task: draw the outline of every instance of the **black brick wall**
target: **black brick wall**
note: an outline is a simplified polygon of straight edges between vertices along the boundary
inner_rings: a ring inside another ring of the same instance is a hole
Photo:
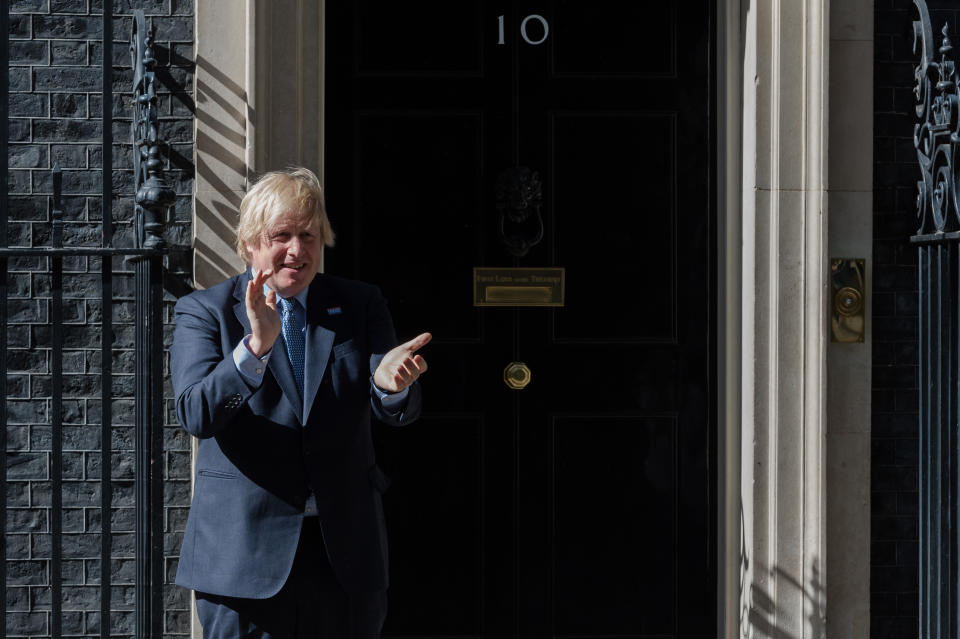
[[[874,145],[873,385],[872,412],[871,638],[877,639],[918,638],[918,347],[917,250],[909,244],[909,236],[916,230],[915,215],[916,182],[919,176],[916,153],[912,140],[914,120],[913,70],[918,58],[912,53],[914,9],[911,0],[875,0]],[[960,10],[956,0],[928,0],[936,35],[947,20],[954,35]]]
[[[102,0],[10,0],[9,245],[34,246],[50,243],[51,167],[58,162],[63,170],[65,241],[67,245],[99,245],[101,220]],[[112,634],[128,637],[133,631],[134,562],[133,458],[134,288],[131,265],[114,259],[114,299],[110,309],[104,309],[100,297],[100,258],[69,258],[65,260],[63,519],[63,634],[99,637],[100,519],[100,349],[102,313],[111,312],[113,319],[113,491]],[[50,275],[46,258],[11,259],[8,283],[9,324],[6,328],[8,397],[7,436],[7,571],[6,628],[8,637],[49,637],[51,598],[49,584],[51,476],[50,378]],[[156,26],[161,133],[169,142],[167,179],[179,195],[166,236],[173,249],[165,265],[171,287],[190,279],[189,240],[194,169],[192,147],[193,0],[113,0],[114,23],[113,90],[114,139],[112,175],[115,246],[132,245],[133,180],[130,135],[132,92],[128,44],[133,8],[143,8]],[[176,423],[166,378],[164,542],[167,578],[172,581],[189,502],[190,441]],[[165,595],[164,631],[170,637],[189,634],[188,593],[170,584]],[[164,313],[166,341],[170,340],[173,294],[167,292]]]

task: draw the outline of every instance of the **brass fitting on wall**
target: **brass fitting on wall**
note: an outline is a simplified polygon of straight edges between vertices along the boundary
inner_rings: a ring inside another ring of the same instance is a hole
[[[865,338],[865,260],[861,258],[833,258],[831,261],[832,285],[831,332],[831,341],[835,343],[863,343]]]

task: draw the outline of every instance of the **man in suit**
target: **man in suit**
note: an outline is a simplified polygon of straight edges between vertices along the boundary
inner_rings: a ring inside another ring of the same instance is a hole
[[[404,425],[416,419],[420,410],[420,390],[416,380],[428,367],[417,351],[431,339],[427,332],[397,347],[389,310],[376,287],[318,273],[324,245],[332,246],[333,238],[316,176],[304,168],[265,174],[242,200],[236,248],[249,267],[246,272],[178,300],[175,311],[176,326],[170,361],[178,417],[183,428],[199,439],[193,500],[184,536],[176,583],[196,591],[197,610],[206,638],[378,637],[386,611],[387,551],[381,497],[389,482],[375,462],[370,430],[370,411],[387,424]]]

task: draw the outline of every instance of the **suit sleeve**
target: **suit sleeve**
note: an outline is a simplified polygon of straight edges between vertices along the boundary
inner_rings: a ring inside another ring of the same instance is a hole
[[[175,309],[175,329],[173,343],[170,349],[170,368],[176,403],[177,416],[184,429],[198,438],[210,438],[228,426],[256,389],[245,381],[234,360],[232,352],[223,353],[221,346],[220,324],[209,310],[192,295],[178,300]]]
[[[413,383],[408,389],[405,401],[398,406],[391,403],[388,411],[373,382],[373,375],[385,354],[397,344],[393,323],[386,301],[378,289],[374,289],[374,293],[371,297],[368,306],[367,324],[368,328],[368,344],[371,351],[370,362],[370,391],[371,405],[374,415],[380,420],[390,425],[405,425],[419,418],[421,407],[421,389],[418,381]]]

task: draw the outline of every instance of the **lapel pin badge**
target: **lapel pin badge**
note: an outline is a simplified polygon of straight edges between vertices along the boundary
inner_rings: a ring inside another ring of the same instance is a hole
[[[327,311],[328,315],[337,315],[342,313],[342,310],[340,306],[333,306],[335,307],[331,307],[327,308]]]

